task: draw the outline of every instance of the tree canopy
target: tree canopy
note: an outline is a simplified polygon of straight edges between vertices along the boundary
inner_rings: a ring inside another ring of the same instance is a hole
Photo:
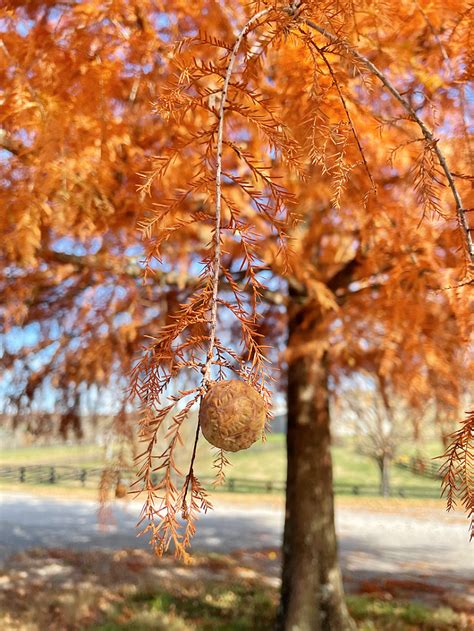
[[[209,380],[236,374],[253,385],[270,404],[276,366],[286,366],[285,328],[288,315],[301,309],[301,344],[293,344],[290,352],[319,358],[328,353],[333,384],[361,370],[375,371],[416,410],[432,401],[456,414],[472,368],[472,217],[473,195],[472,99],[474,11],[463,0],[346,2],[125,2],[124,0],[10,2],[0,10],[0,159],[2,335],[5,401],[17,414],[50,406],[63,410],[65,430],[90,392],[99,399],[112,389],[117,409],[124,408],[131,370],[133,392],[142,403],[141,434],[146,446],[140,460],[139,485],[149,492],[144,516],[153,522],[157,548],[166,548],[172,539],[182,553],[194,530],[192,519],[184,532],[176,531],[177,514],[206,508],[208,500],[193,473],[174,470],[173,451],[180,448],[180,430]],[[462,493],[469,509],[471,493],[465,472]],[[165,421],[169,429],[157,444],[158,429]],[[163,477],[157,486],[151,478],[157,466]],[[217,454],[219,470],[225,454]]]

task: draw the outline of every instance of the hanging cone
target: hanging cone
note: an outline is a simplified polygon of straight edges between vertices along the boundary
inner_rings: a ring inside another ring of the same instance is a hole
[[[211,386],[202,401],[200,406],[199,417],[202,432],[207,441],[213,445],[226,451],[235,452],[249,447],[255,442],[262,437],[266,416],[266,407],[263,398],[253,387],[246,383],[238,380],[219,381]]]

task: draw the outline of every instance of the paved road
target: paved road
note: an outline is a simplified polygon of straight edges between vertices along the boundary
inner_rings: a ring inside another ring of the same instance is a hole
[[[358,581],[374,577],[421,578],[434,582],[442,578],[453,584],[474,578],[474,545],[469,543],[466,523],[457,518],[446,517],[441,510],[431,509],[420,514],[398,513],[390,514],[344,507],[337,512],[337,526],[344,574],[348,577],[357,576]],[[97,504],[92,501],[70,501],[5,493],[0,495],[0,562],[15,552],[34,547],[55,547],[116,549],[121,548],[147,547],[147,542],[142,538],[137,539],[135,525],[140,506],[136,503],[117,504],[113,507],[115,525],[107,531],[100,530],[97,521]],[[273,547],[280,545],[283,521],[282,511],[277,509],[237,508],[226,504],[201,518],[193,548],[199,550],[228,551],[241,548]]]

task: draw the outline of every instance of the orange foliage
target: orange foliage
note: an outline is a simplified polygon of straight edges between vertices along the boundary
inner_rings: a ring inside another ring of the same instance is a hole
[[[9,2],[0,11],[0,170],[1,294],[5,353],[2,358],[11,403],[19,412],[35,406],[47,392],[63,410],[76,409],[87,390],[114,391],[118,400],[132,370],[132,391],[142,402],[138,490],[148,493],[143,518],[159,552],[172,544],[183,557],[194,530],[193,516],[211,505],[193,471],[196,444],[183,446],[192,452],[189,472],[180,472],[174,460],[189,413],[213,379],[229,378],[232,372],[255,386],[269,403],[275,362],[282,351],[287,309],[302,309],[301,344],[292,353],[312,353],[316,361],[327,351],[335,381],[360,369],[377,371],[416,410],[435,402],[456,414],[472,365],[472,241],[473,157],[469,83],[473,74],[472,40],[474,12],[463,0],[436,1],[314,2],[139,2],[87,0],[75,3],[36,0],[32,2]],[[37,332],[18,347],[9,347],[7,332],[17,325]],[[182,511],[188,520],[183,530],[177,522]],[[227,459],[217,456],[219,471]],[[137,222],[147,245],[136,232]]]

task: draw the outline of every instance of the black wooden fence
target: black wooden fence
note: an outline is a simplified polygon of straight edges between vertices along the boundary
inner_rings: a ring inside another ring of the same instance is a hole
[[[441,479],[442,475],[440,472],[440,461],[430,460],[425,458],[404,456],[395,460],[394,464],[398,467],[407,470],[416,475],[432,479]]]
[[[0,478],[6,480],[13,482],[36,484],[58,484],[78,482],[80,486],[85,486],[89,482],[97,483],[103,472],[103,468],[77,468],[69,466],[60,466],[38,465],[14,466],[0,465]]]
[[[58,484],[62,486],[68,486],[97,487],[103,472],[103,468],[77,468],[70,466],[31,465],[21,466],[12,466],[0,465],[0,479],[13,483],[36,484]],[[217,487],[213,487],[214,478],[200,478],[201,483],[208,488],[213,488],[217,491],[236,493],[273,493],[280,494],[285,491],[285,482],[256,479],[232,478],[226,478],[225,483]],[[415,487],[411,486],[401,487],[391,487],[391,496],[403,498],[440,498],[440,492],[438,488]],[[380,495],[380,487],[376,485],[350,484],[335,483],[334,487],[335,493],[339,495],[370,496],[376,497]],[[115,476],[126,483],[133,480],[133,471],[116,471]]]

